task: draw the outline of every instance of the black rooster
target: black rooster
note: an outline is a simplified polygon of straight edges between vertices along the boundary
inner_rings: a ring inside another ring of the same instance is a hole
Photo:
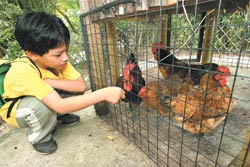
[[[131,111],[133,112],[133,108],[141,103],[143,98],[146,96],[147,91],[146,90],[144,77],[143,79],[142,74],[140,67],[138,65],[137,59],[134,54],[131,53],[128,57],[123,71],[123,75],[118,78],[115,85],[121,88],[125,91],[125,99],[121,99],[125,102],[128,102],[130,106]]]
[[[151,50],[154,56],[154,59],[158,62],[160,71],[163,77],[166,78],[175,77],[175,79],[178,78],[178,80],[184,81],[192,79],[191,80],[193,81],[194,85],[198,85],[202,76],[210,71],[216,71],[218,67],[218,64],[214,63],[200,64],[188,64],[182,61],[177,58],[166,49],[164,49],[162,44],[160,43],[156,43],[153,45]],[[186,78],[189,77],[189,79]]]

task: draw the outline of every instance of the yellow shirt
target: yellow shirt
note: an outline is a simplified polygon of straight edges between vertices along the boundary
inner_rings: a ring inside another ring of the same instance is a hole
[[[40,74],[36,67],[32,64],[28,58],[24,57],[24,58],[17,59],[12,63],[10,68],[5,77],[4,84],[4,90],[3,98],[12,98],[22,96],[33,96],[41,100],[50,93],[54,89],[43,80],[47,78],[54,79],[68,79],[70,80],[77,79],[82,75],[76,71],[72,65],[68,62],[66,66],[58,75],[58,76],[47,70],[39,68],[43,78],[40,78]],[[11,102],[8,102],[1,107],[0,111],[0,115],[4,120],[6,122],[12,126],[18,127],[15,116],[17,107],[21,100],[19,100],[12,109],[11,114],[9,118],[7,118],[7,111],[9,106]]]

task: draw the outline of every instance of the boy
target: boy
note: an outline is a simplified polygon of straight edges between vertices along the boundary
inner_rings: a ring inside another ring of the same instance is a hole
[[[28,141],[33,145],[34,149],[42,154],[49,154],[53,152],[57,149],[57,142],[52,138],[52,133],[55,128],[57,123],[57,119],[64,124],[73,124],[79,122],[80,118],[77,116],[69,113],[79,110],[102,101],[106,101],[112,104],[118,103],[121,98],[125,98],[124,91],[117,87],[109,87],[97,90],[89,94],[84,95],[80,95],[63,98],[54,90],[59,90],[69,92],[84,92],[86,88],[86,84],[81,76],[68,61],[68,50],[70,39],[70,35],[68,30],[63,21],[54,15],[47,14],[44,12],[30,12],[23,15],[16,24],[15,31],[15,37],[26,55],[14,61],[10,69],[6,75],[4,83],[4,87],[5,91],[3,96],[8,102],[0,109],[0,116],[9,124],[16,127],[24,128],[28,127]],[[61,116],[57,117],[58,113]]]

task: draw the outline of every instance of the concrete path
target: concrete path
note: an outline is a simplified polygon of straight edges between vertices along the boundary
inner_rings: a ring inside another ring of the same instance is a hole
[[[4,123],[0,126],[0,167],[152,167],[157,166],[131,142],[111,126],[106,124],[103,120],[96,116],[93,106],[92,106],[83,110],[76,112],[81,118],[81,122],[76,125],[69,127],[59,127],[57,131],[54,135],[54,137],[58,144],[58,149],[55,153],[48,155],[41,155],[37,153],[27,141],[26,136],[26,129],[15,129],[10,127]]]

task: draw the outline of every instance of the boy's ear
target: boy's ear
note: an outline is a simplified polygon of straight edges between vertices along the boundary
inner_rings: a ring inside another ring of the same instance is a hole
[[[25,51],[25,55],[35,62],[38,60],[39,56],[40,55],[38,55],[33,52],[29,51]]]

